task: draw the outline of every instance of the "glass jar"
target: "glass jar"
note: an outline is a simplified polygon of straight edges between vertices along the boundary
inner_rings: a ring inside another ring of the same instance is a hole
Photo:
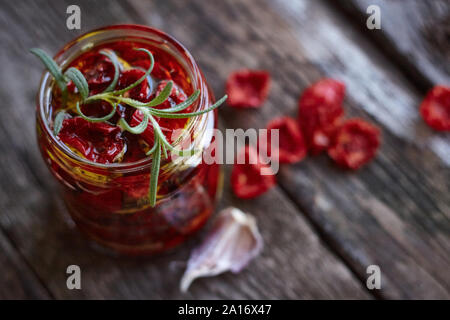
[[[158,185],[158,194],[156,206],[151,207],[148,199],[148,189],[151,165],[151,158],[147,158],[131,163],[120,163],[104,164],[92,162],[81,157],[73,152],[56,137],[51,130],[53,118],[51,105],[53,81],[49,73],[45,72],[42,78],[37,99],[37,137],[41,153],[52,174],[56,177],[62,190],[63,199],[72,218],[81,231],[96,242],[116,252],[131,255],[144,255],[162,251],[176,246],[203,226],[213,211],[217,194],[220,171],[219,164],[206,164],[199,153],[193,156],[180,158],[176,161],[162,160]],[[203,110],[214,104],[214,98],[203,75],[190,53],[175,39],[156,29],[137,25],[118,25],[98,29],[77,38],[66,45],[54,58],[63,70],[78,56],[96,46],[109,42],[124,40],[144,43],[161,49],[182,65],[194,90],[200,89],[200,96],[193,107],[195,111]],[[200,150],[212,149],[213,131],[217,123],[217,112],[214,111],[189,119],[181,136],[173,146],[181,145],[189,139],[192,146]]]

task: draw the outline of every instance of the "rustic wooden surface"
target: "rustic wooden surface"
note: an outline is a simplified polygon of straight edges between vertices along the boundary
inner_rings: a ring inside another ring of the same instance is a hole
[[[85,298],[97,299],[114,298],[162,299],[173,298],[307,298],[450,298],[450,183],[450,140],[448,134],[437,134],[425,125],[417,112],[420,101],[431,83],[450,84],[448,47],[449,5],[443,1],[428,7],[415,1],[379,1],[382,8],[382,30],[364,31],[367,1],[351,0],[351,4],[312,0],[150,1],[129,0],[125,1],[19,1],[3,3],[0,13],[1,64],[0,91],[3,115],[0,122],[0,298],[51,298],[62,299]],[[346,110],[349,115],[370,119],[382,128],[383,145],[375,161],[355,174],[338,170],[325,156],[309,158],[299,164],[282,167],[278,179],[280,185],[256,200],[241,201],[231,194],[228,182],[230,168],[226,168],[224,195],[219,207],[233,205],[256,215],[266,245],[262,255],[239,275],[226,274],[196,281],[187,294],[179,293],[178,284],[191,248],[198,242],[198,238],[169,253],[148,259],[113,258],[94,251],[68,220],[52,179],[40,157],[35,143],[34,100],[42,67],[27,51],[36,45],[53,53],[74,37],[93,28],[114,23],[141,23],[159,28],[181,40],[196,58],[217,96],[223,95],[225,79],[232,70],[242,67],[269,69],[274,79],[268,103],[259,111],[235,111],[225,107],[220,111],[222,128],[262,128],[271,117],[282,115],[296,115],[298,94],[308,85],[323,76],[339,78],[347,84]],[[82,12],[82,31],[68,31],[65,27],[66,7],[75,3],[80,5]],[[82,291],[66,289],[66,266],[76,264],[82,268]],[[378,264],[382,272],[382,290],[366,290],[366,266]],[[408,36],[401,36],[406,27]]]

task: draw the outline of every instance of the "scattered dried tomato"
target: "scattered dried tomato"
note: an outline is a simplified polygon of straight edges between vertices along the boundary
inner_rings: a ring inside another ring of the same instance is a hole
[[[420,107],[420,112],[423,118],[428,125],[434,129],[440,131],[450,131],[450,87],[440,86],[436,86],[429,91],[422,103]]]
[[[270,75],[267,71],[243,69],[231,73],[226,84],[226,92],[228,96],[227,104],[233,107],[246,108],[256,108],[262,105],[268,96],[270,85]]]
[[[246,159],[243,164],[235,163],[231,175],[231,183],[232,189],[236,196],[240,198],[247,199],[256,197],[268,191],[276,182],[275,175],[261,175],[261,169],[270,170],[269,165],[261,163],[258,153],[252,146],[246,146],[239,154],[238,158]]]
[[[293,163],[301,161],[306,155],[307,151],[303,135],[296,120],[289,117],[281,117],[271,121],[267,127],[267,144],[266,148],[268,156],[272,156],[271,141],[271,130],[275,129],[279,129],[279,138],[278,155],[280,163]]]
[[[380,132],[378,128],[371,124],[361,119],[356,118],[354,119],[350,119],[343,123],[337,130],[332,140],[332,143],[328,151],[329,156],[338,164],[343,167],[350,169],[357,169],[370,161],[375,155],[380,143]]]
[[[111,163],[117,160],[124,152],[125,145],[124,141],[121,137],[121,131],[119,127],[110,125],[106,123],[100,122],[95,123],[89,122],[79,117],[73,117],[75,118],[65,119],[63,122],[61,130],[58,136],[64,144],[76,150],[87,159],[99,163]]]
[[[337,80],[325,78],[319,81],[309,87],[304,91],[299,100],[299,123],[304,135],[308,148],[312,154],[317,154],[324,150],[326,150],[330,143],[330,138],[338,124],[343,113],[342,104],[345,92],[345,85]]]

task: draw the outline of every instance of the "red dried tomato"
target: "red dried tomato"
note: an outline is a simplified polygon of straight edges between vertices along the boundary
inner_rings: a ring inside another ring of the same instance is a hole
[[[270,75],[267,71],[259,70],[253,70],[243,69],[231,73],[226,84],[226,92],[228,96],[227,104],[233,107],[246,108],[256,108],[262,105],[268,96],[270,85]]]
[[[149,187],[150,179],[148,175],[141,175],[139,176],[130,176],[120,177],[116,179],[116,183],[117,182],[121,184],[121,188],[128,197],[135,198],[140,198],[148,196],[149,192]]]
[[[265,168],[265,170],[270,170],[269,165],[261,163],[258,153],[252,146],[247,146],[239,153],[238,160],[241,156],[246,161],[242,164],[236,163],[233,168],[231,175],[231,183],[232,189],[236,196],[240,198],[247,199],[256,197],[268,191],[276,182],[275,175],[262,175],[261,170]]]
[[[450,131],[450,87],[440,86],[436,86],[429,91],[422,103],[420,107],[420,112],[423,118],[428,125],[434,129],[440,131]]]
[[[111,82],[114,77],[115,70],[113,64],[107,57],[96,52],[88,52],[78,58],[75,67],[81,71],[85,77],[88,83],[90,91],[90,94],[96,94],[104,91]],[[74,92],[76,86],[70,81],[68,85],[69,91]]]
[[[145,72],[139,69],[133,69],[124,71],[120,74],[117,86],[118,89],[123,89],[132,84],[138,80],[145,75]],[[150,94],[150,89],[148,83],[146,79],[137,86],[129,91],[125,92],[124,95],[126,97],[130,97],[130,98],[145,102],[149,100]]]
[[[178,104],[185,101],[187,99],[187,95],[185,93],[179,86],[174,83],[171,91],[170,95],[166,101],[160,105],[156,106],[156,108],[163,109],[173,107]],[[162,80],[164,81],[160,81],[156,87],[154,95],[155,96],[159,95],[163,89],[164,89],[167,84],[168,80]],[[192,110],[192,106],[191,106],[181,112],[186,113],[193,111]]]
[[[271,130],[275,129],[279,129],[279,138],[278,155],[280,163],[293,163],[301,161],[307,155],[307,150],[303,136],[296,120],[289,117],[281,117],[271,121],[267,127],[267,144],[266,148],[268,156],[272,156],[271,141]]]
[[[125,145],[124,141],[121,137],[121,131],[119,127],[113,126],[106,123],[91,123],[79,117],[68,119],[64,119],[60,133],[58,135],[62,142],[68,146],[73,148],[79,152],[87,159],[99,163],[110,163],[115,161],[118,156],[123,153]]]
[[[150,123],[147,127],[144,132],[140,134],[140,137],[144,139],[144,140],[150,147],[153,146],[154,140],[154,136],[153,127]],[[139,110],[135,110],[131,118],[130,124],[133,128],[134,127],[140,124],[142,121],[144,117],[143,113]],[[167,133],[166,135],[168,129],[164,128],[161,128],[163,132],[167,137]],[[159,118],[156,117],[155,118],[158,122]]]
[[[154,66],[151,73],[152,78],[154,78],[160,80],[171,80],[171,75],[169,71],[159,63],[155,61]],[[143,68],[141,69],[147,70],[150,66],[150,61],[147,55],[147,59],[137,61],[133,63],[133,66]]]
[[[122,162],[126,163],[135,162],[140,160],[146,157],[145,153],[140,142],[140,137],[137,135],[124,131],[123,133],[122,131],[122,136],[126,142],[127,148],[126,152],[122,161]]]
[[[341,166],[350,169],[357,169],[370,161],[375,155],[380,143],[380,132],[378,128],[371,124],[361,119],[356,118],[348,120],[338,128],[332,140],[332,143],[328,151],[329,156]]]
[[[112,110],[112,105],[109,103],[103,100],[99,101],[96,101],[92,103],[86,104],[81,105],[81,109],[83,113],[87,116],[92,117],[101,117],[105,116],[111,112]]]
[[[185,118],[179,119],[175,119],[161,118],[155,117],[167,139],[171,142],[173,142],[172,131],[183,128],[188,120]],[[181,88],[175,84],[174,84],[172,88],[171,93],[167,100],[162,104],[155,107],[155,108],[164,109],[172,107],[186,100],[187,96]],[[153,125],[148,125],[145,131],[140,135],[150,146],[153,146],[154,136],[153,129]],[[139,124],[143,119],[143,115],[141,111],[137,110],[132,114],[130,125],[135,126]],[[161,81],[157,86],[155,90],[154,94],[152,94],[152,98],[160,94],[166,85],[168,81]],[[181,112],[185,113],[192,112],[194,107],[190,106]]]
[[[164,103],[156,108],[168,108],[173,107],[183,102],[187,99],[187,96],[183,90],[178,86],[175,83],[172,88],[171,93],[168,99]],[[187,118],[175,119],[161,118],[158,122],[162,128],[171,128],[171,130],[175,130],[184,128],[187,121]],[[157,86],[155,91],[155,95],[158,95],[164,88],[167,82],[168,81],[161,81]],[[183,113],[188,113],[193,111],[193,105],[180,112]]]
[[[122,193],[118,190],[111,190],[105,189],[101,190],[99,187],[99,191],[93,192],[84,191],[80,193],[78,197],[78,201],[91,209],[86,211],[86,214],[103,214],[107,211],[113,212],[122,209]],[[91,210],[92,209],[98,209],[96,210]]]
[[[308,148],[312,154],[317,154],[324,150],[329,146],[331,137],[335,128],[336,128],[344,111],[342,105],[345,92],[345,85],[337,80],[325,78],[319,81],[309,87],[304,91],[299,100],[299,123],[304,135]]]

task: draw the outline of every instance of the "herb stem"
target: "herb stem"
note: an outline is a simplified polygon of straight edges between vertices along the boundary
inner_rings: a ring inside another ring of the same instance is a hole
[[[164,103],[171,95],[174,85],[173,81],[169,80],[161,92],[149,102],[143,102],[123,96],[123,94],[139,85],[149,76],[154,67],[154,57],[150,51],[144,48],[134,49],[147,53],[150,60],[150,65],[143,76],[130,85],[123,89],[113,91],[117,84],[120,74],[120,65],[116,54],[109,50],[101,50],[100,53],[110,59],[114,66],[114,78],[106,89],[102,92],[89,96],[89,87],[85,77],[78,69],[71,67],[63,74],[60,68],[53,59],[40,49],[32,49],[31,52],[41,59],[55,80],[62,93],[63,105],[67,102],[67,82],[72,81],[77,88],[81,98],[76,104],[76,110],[80,117],[89,122],[104,122],[110,120],[115,114],[119,103],[135,108],[143,113],[144,117],[140,123],[133,127],[121,116],[117,124],[122,130],[135,134],[142,134],[151,122],[154,135],[154,146],[145,154],[152,157],[152,161],[149,191],[149,201],[152,208],[156,204],[158,181],[162,155],[168,160],[168,149],[181,156],[192,155],[200,151],[195,149],[185,150],[178,150],[168,142],[155,117],[173,119],[194,117],[211,111],[220,106],[227,99],[226,95],[220,99],[214,104],[205,110],[188,113],[177,113],[186,109],[194,103],[200,97],[200,91],[196,90],[186,100],[175,106],[165,109],[152,108]],[[80,104],[89,104],[98,101],[105,101],[112,105],[111,112],[103,117],[89,117],[82,112]],[[63,109],[56,116],[54,122],[54,134],[58,135],[62,127],[66,113]]]

